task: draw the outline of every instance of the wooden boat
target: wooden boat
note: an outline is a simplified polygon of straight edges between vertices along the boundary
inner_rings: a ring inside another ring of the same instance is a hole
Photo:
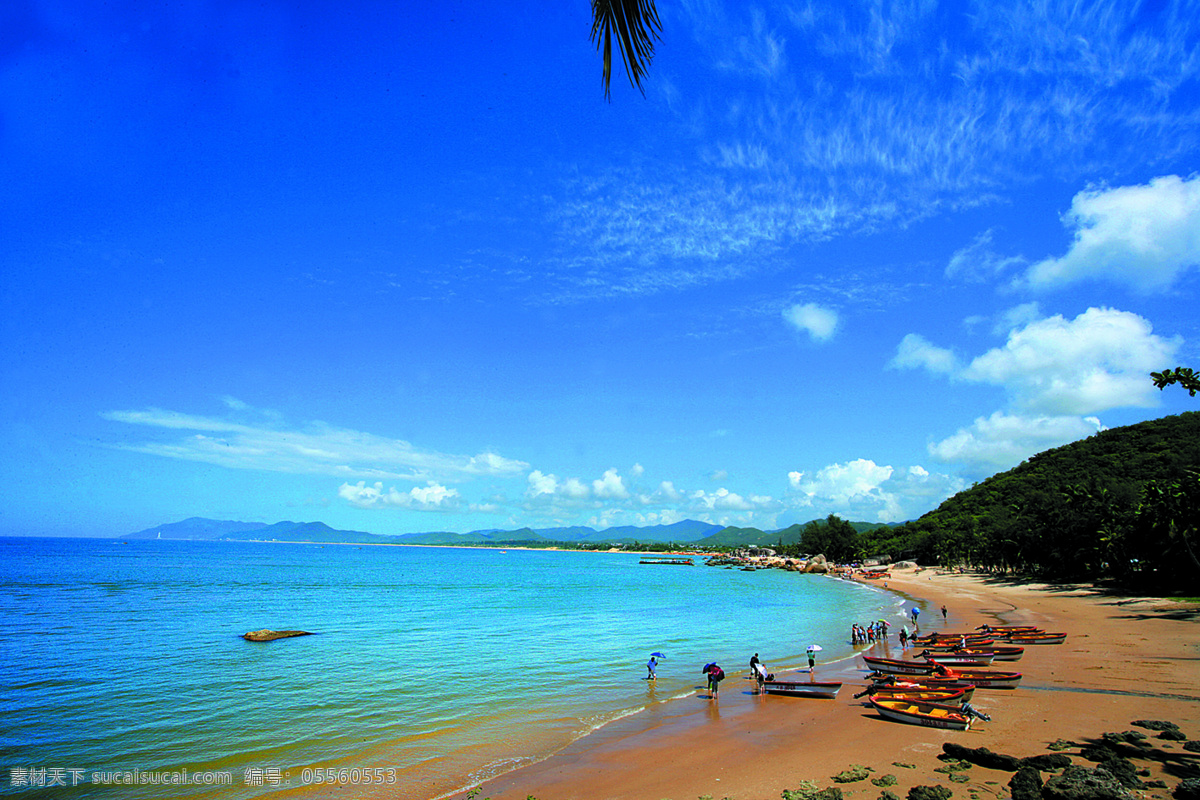
[[[961,702],[970,702],[975,692],[975,686],[960,681],[939,679],[922,679],[900,680],[873,683],[857,696],[894,693],[930,692],[953,695],[962,692]]]
[[[879,699],[871,697],[870,702],[877,712],[886,718],[905,723],[931,727],[955,730],[967,730],[970,726],[970,717],[963,713],[961,708],[942,704],[925,702]]]
[[[871,668],[877,672],[900,675],[931,675],[934,670],[934,665],[928,662],[908,661],[881,658],[870,656],[863,656],[863,661]]]
[[[987,651],[975,651],[970,653],[937,651],[927,649],[916,655],[927,660],[951,666],[959,665],[966,666],[990,666],[994,659],[994,653]]]
[[[969,647],[964,650],[956,645],[952,647],[948,645],[927,645],[922,648],[934,653],[943,652],[948,653],[971,654],[986,653],[991,654],[994,661],[1019,661],[1023,654],[1025,648],[1018,646],[1009,646],[991,645],[979,648]]]
[[[969,682],[980,688],[1012,689],[1017,687],[1021,680],[1023,673],[965,668],[954,669],[957,679]]]
[[[911,702],[933,702],[945,705],[960,706],[963,702],[967,702],[967,693],[965,689],[922,689],[898,687],[881,687],[869,690],[869,697],[884,700],[903,700]]]
[[[694,566],[694,562],[692,558],[688,557],[643,557],[638,564],[671,565],[683,565]]]
[[[1003,640],[1014,644],[1026,645],[1057,644],[1064,643],[1067,636],[1067,633],[1038,633],[1034,634],[1014,634],[1003,638]]]
[[[769,694],[776,694],[800,697],[812,697],[830,699],[835,698],[842,686],[842,682],[776,681],[769,681],[763,682],[763,690]]]
[[[969,702],[972,698],[976,688],[974,684],[953,678],[942,678],[931,676],[920,676],[904,677],[889,675],[873,683],[864,694],[875,693],[878,689],[895,687],[900,689],[917,690],[952,691],[962,690],[964,694],[964,702]]]
[[[986,634],[991,633],[1033,632],[1040,632],[1043,630],[1035,626],[1019,625],[1002,625],[998,626],[982,625],[976,628],[977,631],[981,631]]]
[[[985,642],[991,643],[994,639],[992,634],[961,633],[957,634],[933,632],[927,635],[911,637],[913,641],[923,644],[928,643],[959,643],[964,639],[970,644],[977,644]]]

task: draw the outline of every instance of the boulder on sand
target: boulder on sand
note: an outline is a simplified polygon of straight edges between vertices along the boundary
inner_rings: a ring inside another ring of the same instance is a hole
[[[803,570],[804,573],[818,573],[822,574],[829,572],[829,567],[826,559],[824,555],[820,554],[809,559]]]
[[[262,630],[253,631],[242,634],[242,638],[248,641],[262,642],[285,638],[289,638],[301,636],[314,635],[310,632],[297,630],[290,630],[278,631],[267,629],[260,629]]]

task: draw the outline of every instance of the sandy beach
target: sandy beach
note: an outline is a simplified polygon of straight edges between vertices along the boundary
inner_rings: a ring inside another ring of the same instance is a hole
[[[860,658],[840,669],[817,666],[817,679],[847,681],[835,701],[754,695],[743,664],[725,665],[729,676],[715,702],[706,691],[619,721],[581,739],[549,759],[484,783],[478,797],[506,800],[688,800],[707,797],[737,800],[772,800],[808,781],[874,800],[882,790],[868,780],[835,785],[830,778],[854,764],[870,768],[872,778],[893,774],[897,782],[888,789],[903,798],[912,786],[942,784],[959,797],[1006,797],[1012,773],[975,766],[965,772],[967,783],[951,783],[939,758],[945,741],[1022,757],[1048,753],[1047,745],[1061,739],[1077,743],[1098,739],[1103,732],[1138,730],[1149,736],[1156,759],[1135,762],[1151,771],[1143,780],[1164,780],[1168,788],[1138,790],[1146,797],[1167,797],[1181,778],[1200,776],[1200,754],[1183,750],[1182,743],[1157,740],[1155,732],[1130,726],[1137,719],[1173,721],[1191,741],[1200,738],[1200,604],[1114,596],[1089,587],[1016,584],[981,576],[926,569],[894,571],[887,586],[922,604],[921,632],[966,630],[982,624],[1029,624],[1070,634],[1063,645],[1028,646],[1022,660],[992,667],[1023,672],[1021,687],[1014,690],[977,690],[972,705],[993,718],[960,733],[889,722],[852,696],[863,688],[866,669]],[[868,654],[901,657],[894,629],[889,644],[859,649]],[[1091,767],[1076,747],[1065,751],[1076,763]],[[805,679],[808,673],[789,673],[780,679]],[[944,621],[939,610],[944,603],[949,613]]]

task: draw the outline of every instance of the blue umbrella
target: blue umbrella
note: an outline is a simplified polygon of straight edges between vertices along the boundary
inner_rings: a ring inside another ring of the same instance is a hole
[[[665,659],[666,655],[660,652],[655,651],[650,656],[661,659]]]

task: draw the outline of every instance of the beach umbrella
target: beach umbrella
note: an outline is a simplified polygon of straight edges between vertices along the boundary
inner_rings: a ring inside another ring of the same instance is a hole
[[[660,652],[655,652],[651,653],[651,657],[662,659],[666,659],[666,655]]]

